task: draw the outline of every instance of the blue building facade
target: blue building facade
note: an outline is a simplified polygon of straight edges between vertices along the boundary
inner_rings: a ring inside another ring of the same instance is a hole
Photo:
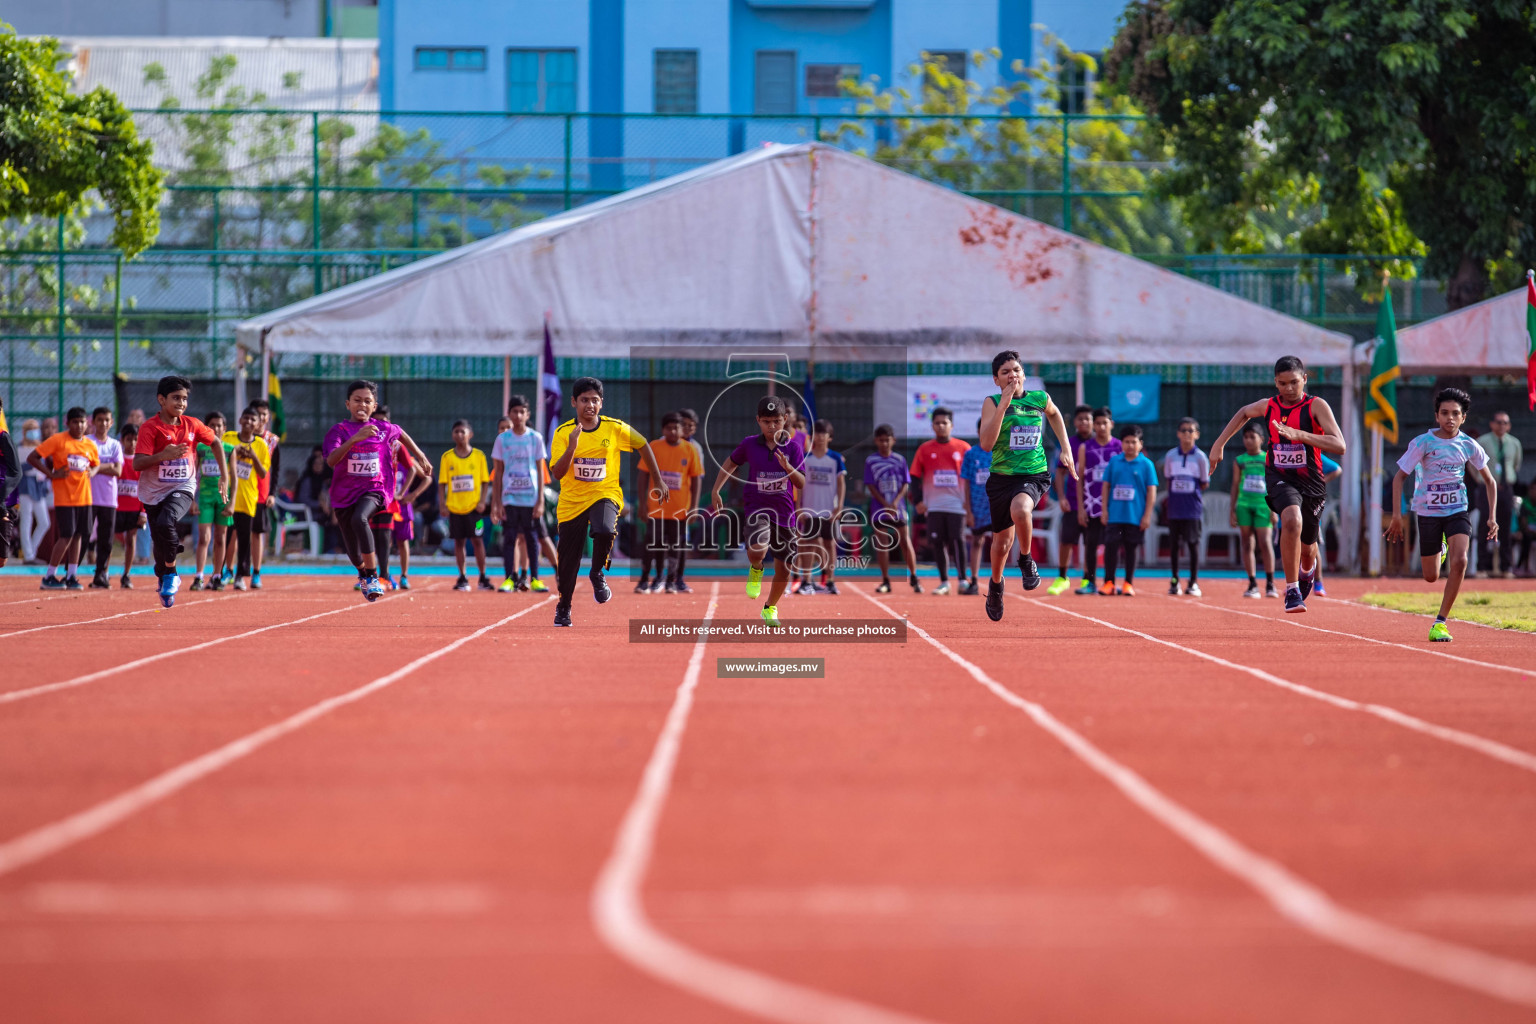
[[[380,107],[386,111],[479,112],[496,117],[422,120],[454,152],[530,158],[536,171],[550,172],[556,158],[590,171],[583,183],[596,192],[626,187],[767,141],[800,141],[815,117],[853,112],[839,84],[847,76],[916,88],[909,70],[923,52],[945,55],[954,68],[972,51],[998,49],[1003,59],[983,72],[968,66],[968,76],[1006,74],[1015,60],[1029,64],[1040,55],[1041,36],[1049,30],[1075,49],[1099,52],[1109,43],[1123,0],[560,0],[379,0]],[[602,117],[612,115],[716,115],[686,121]],[[550,114],[588,114],[573,124]],[[1038,20],[1043,13],[1062,23],[1058,30]],[[774,116],[778,121],[735,119],[738,115]]]

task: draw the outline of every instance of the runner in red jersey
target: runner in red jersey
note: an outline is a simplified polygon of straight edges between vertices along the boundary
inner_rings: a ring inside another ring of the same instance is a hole
[[[1308,375],[1301,358],[1286,355],[1274,365],[1277,396],[1240,407],[1211,448],[1210,461],[1213,474],[1222,458],[1225,443],[1242,429],[1250,419],[1262,417],[1266,421],[1270,442],[1266,465],[1267,500],[1272,511],[1280,516],[1282,562],[1287,583],[1285,609],[1288,613],[1303,613],[1316,571],[1316,544],[1326,496],[1326,481],[1320,453],[1344,454],[1345,442],[1333,412],[1323,399],[1307,394]]]

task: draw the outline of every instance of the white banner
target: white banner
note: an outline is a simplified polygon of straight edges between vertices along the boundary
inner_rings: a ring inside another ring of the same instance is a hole
[[[953,436],[969,439],[976,438],[983,399],[998,393],[998,387],[989,375],[912,375],[877,377],[874,383],[874,401],[875,425],[891,424],[899,437],[927,438],[933,436],[928,414],[936,405],[948,408],[953,414]],[[1041,378],[1028,377],[1025,383],[1027,389],[1044,389]]]

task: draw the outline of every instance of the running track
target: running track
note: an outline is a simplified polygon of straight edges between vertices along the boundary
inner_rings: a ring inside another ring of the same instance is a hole
[[[1536,1019],[1536,637],[1459,624],[1448,650],[1423,643],[1427,620],[1330,600],[1293,619],[1217,580],[1203,602],[1162,597],[1152,576],[1139,599],[1026,598],[1013,579],[1003,625],[986,622],[979,598],[846,594],[785,601],[785,618],[907,616],[914,628],[905,646],[628,645],[630,616],[750,617],[755,607],[732,581],[690,596],[577,600],[575,630],[552,629],[552,606],[531,595],[456,594],[442,582],[365,606],[335,578],[275,577],[261,594],[183,594],[172,613],[154,612],[149,591],[36,596],[25,578],[0,581],[0,1018],[21,1022],[686,1022],[773,1019],[796,1022],[1496,1021]],[[824,655],[823,680],[719,680],[718,655]],[[1340,598],[1366,586],[1334,581]]]

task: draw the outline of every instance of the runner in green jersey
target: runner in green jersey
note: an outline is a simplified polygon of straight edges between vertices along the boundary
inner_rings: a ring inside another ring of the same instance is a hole
[[[1024,372],[1017,351],[1003,351],[994,356],[991,368],[1000,393],[983,399],[979,445],[991,454],[991,470],[985,486],[995,532],[992,549],[992,573],[985,607],[992,622],[1001,620],[1003,612],[1002,571],[1016,534],[1020,547],[1019,565],[1025,590],[1033,590],[1041,584],[1038,568],[1031,554],[1033,514],[1037,504],[1053,484],[1045,449],[1044,429],[1048,423],[1061,447],[1060,465],[1076,481],[1078,474],[1063,417],[1045,391],[1026,391]]]
[[[226,559],[226,541],[229,528],[233,523],[232,515],[219,493],[220,479],[217,470],[217,461],[212,448],[204,444],[197,444],[195,466],[199,473],[197,496],[198,502],[198,527],[194,550],[195,574],[191,590],[222,589],[221,570]],[[214,411],[205,416],[205,423],[219,438],[225,432],[225,420],[221,413]],[[202,572],[211,552],[209,580],[205,583]],[[226,465],[233,465],[230,456],[234,446],[225,443]]]
[[[1239,528],[1242,556],[1250,583],[1243,597],[1260,598],[1256,574],[1255,546],[1262,552],[1266,576],[1266,597],[1277,597],[1274,585],[1274,554],[1272,540],[1272,513],[1267,503],[1266,456],[1262,449],[1263,431],[1251,422],[1243,431],[1244,453],[1236,456],[1233,478],[1230,519],[1232,526]]]

